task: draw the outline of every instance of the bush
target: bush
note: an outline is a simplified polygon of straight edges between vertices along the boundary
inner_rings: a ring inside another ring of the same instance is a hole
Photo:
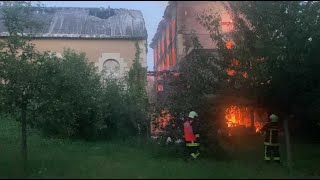
[[[138,59],[139,53],[136,54],[136,58],[133,65],[128,74],[128,78],[117,79],[112,77],[106,77],[104,80],[104,74],[98,74],[92,63],[91,65],[83,52],[79,54],[70,49],[66,49],[63,54],[63,58],[59,58],[53,54],[47,52],[43,53],[37,52],[33,49],[22,55],[24,56],[31,56],[22,60],[17,57],[10,59],[8,54],[2,53],[0,59],[1,63],[0,80],[4,79],[7,83],[0,83],[0,112],[4,112],[14,114],[25,112],[26,122],[32,127],[38,128],[45,136],[53,136],[65,138],[79,138],[89,140],[100,138],[106,139],[119,138],[127,138],[131,136],[146,134],[149,125],[147,117],[147,112],[146,79],[146,69],[141,66]],[[27,48],[33,48],[33,44],[28,44]]]
[[[95,73],[95,69],[87,61],[84,54],[78,54],[70,50],[65,50],[63,59],[53,59],[53,61],[45,61],[44,66],[47,77],[45,85],[42,90],[43,92],[35,103],[36,108],[35,109],[37,116],[37,127],[41,128],[44,133],[48,135],[55,135],[65,137],[73,137],[90,138],[94,136],[95,132],[95,124],[98,120],[97,113],[98,102],[101,87],[100,82],[100,77]]]
[[[143,104],[143,92],[140,87],[136,86],[132,89],[131,82],[135,76],[134,71],[136,69],[131,69],[131,78],[116,78],[102,74],[97,74],[95,68],[88,61],[84,54],[78,54],[71,50],[65,50],[62,60],[56,57],[48,54],[39,57],[43,63],[43,68],[41,72],[46,77],[42,83],[42,90],[37,99],[32,102],[29,111],[29,122],[41,130],[46,136],[53,136],[73,138],[80,138],[89,140],[96,139],[101,139],[126,138],[138,135],[142,128],[146,118],[145,114],[146,104]],[[138,74],[142,80],[143,73],[141,72]]]

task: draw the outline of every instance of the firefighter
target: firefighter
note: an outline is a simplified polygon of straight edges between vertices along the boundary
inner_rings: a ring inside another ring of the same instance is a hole
[[[263,126],[260,131],[265,133],[265,137],[264,144],[265,147],[264,158],[266,162],[269,162],[273,160],[276,162],[280,163],[280,149],[279,136],[280,126],[278,120],[278,116],[274,114],[273,114],[268,118],[270,118],[270,122]]]
[[[194,134],[194,127],[193,129],[194,121],[197,119],[198,115],[195,111],[191,111],[189,114],[188,118],[185,120],[184,125],[184,133],[186,153],[187,155],[185,156],[189,159],[191,155],[191,158],[196,159],[200,154],[199,149],[200,143],[196,139],[200,137],[197,130],[195,129],[196,134]]]

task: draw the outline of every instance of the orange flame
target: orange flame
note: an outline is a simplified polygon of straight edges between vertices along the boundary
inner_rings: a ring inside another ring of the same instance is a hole
[[[242,74],[244,78],[248,78],[248,76],[247,72],[243,72]]]
[[[226,44],[226,48],[229,49],[231,49],[233,45],[233,42],[232,41],[228,41]]]
[[[225,117],[228,128],[239,126],[251,127],[251,121],[250,112],[248,108],[240,108],[236,106],[231,106],[227,108],[225,112]],[[260,122],[256,120],[254,122],[254,127],[256,130],[256,132],[262,128],[263,124]]]
[[[240,65],[240,61],[234,58],[231,60],[231,67],[239,66]]]
[[[225,118],[226,118],[228,127],[233,127],[239,124],[240,114],[240,109],[235,106],[230,106],[232,107],[227,108]]]
[[[172,120],[171,115],[168,110],[162,110],[161,114],[153,120],[153,122],[151,126],[151,132],[152,134],[157,135],[162,132],[163,132],[163,128],[164,128],[171,123],[170,121]]]
[[[229,76],[232,76],[236,74],[236,71],[232,69],[228,68],[227,69],[226,71]]]

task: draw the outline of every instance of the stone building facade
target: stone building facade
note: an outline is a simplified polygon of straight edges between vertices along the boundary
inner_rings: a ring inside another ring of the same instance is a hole
[[[140,61],[143,67],[147,67],[147,54],[146,49],[147,37],[147,33],[144,20],[141,11],[135,10],[104,8],[76,8],[46,7],[34,7],[31,12],[31,16],[43,25],[42,29],[32,34],[33,38],[32,41],[38,51],[48,51],[55,52],[58,56],[62,56],[63,50],[69,48],[79,53],[84,52],[89,61],[97,67],[97,71],[100,72],[104,69],[108,72],[118,76],[122,76],[129,71],[135,57],[137,42],[140,49]],[[8,34],[2,22],[0,22],[0,36],[5,38]]]

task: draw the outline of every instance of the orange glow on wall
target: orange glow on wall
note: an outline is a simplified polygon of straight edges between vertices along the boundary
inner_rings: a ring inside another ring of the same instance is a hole
[[[224,13],[223,13],[221,17],[221,29],[223,33],[232,32],[234,29],[234,25],[231,14],[228,12]]]
[[[166,31],[166,47],[168,47],[170,43],[170,24],[167,24]]]
[[[172,19],[171,22],[172,38],[171,39],[173,40],[175,36],[175,19]]]
[[[176,56],[175,49],[176,48],[172,47],[172,65],[174,66],[176,62]]]
[[[161,46],[161,41],[159,40],[157,47],[158,47],[157,50],[158,48],[157,52],[158,56],[158,60],[160,60],[161,56],[161,48],[160,50]]]
[[[161,68],[162,71],[165,70],[164,67],[164,61],[162,61],[162,70]]]
[[[170,70],[170,61],[169,54],[166,54],[166,64],[167,70]]]
[[[161,51],[163,55],[165,47],[164,42],[165,44],[164,40],[165,42],[164,36],[162,36],[161,45],[161,50],[163,51]]]

